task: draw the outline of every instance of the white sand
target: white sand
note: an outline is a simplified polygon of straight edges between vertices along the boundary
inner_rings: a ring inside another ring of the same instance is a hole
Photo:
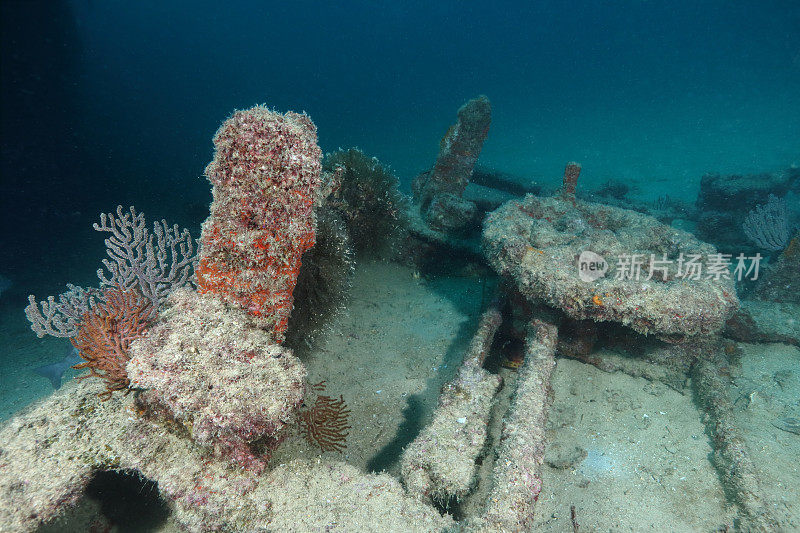
[[[550,452],[546,456],[546,461],[563,454],[553,453],[558,447],[567,450],[578,447],[586,452],[585,458],[572,467],[557,469],[544,464],[543,489],[537,508],[540,527],[546,531],[564,531],[570,528],[570,506],[575,505],[577,518],[582,530],[643,531],[711,531],[720,526],[731,511],[725,501],[716,472],[708,459],[712,449],[699,412],[688,395],[682,395],[664,385],[618,373],[605,373],[592,366],[571,360],[559,359],[554,377],[555,398],[548,426]]]
[[[399,454],[429,419],[437,401],[441,385],[452,378],[476,326],[481,304],[481,286],[478,278],[449,278],[430,281],[415,277],[412,270],[392,263],[374,263],[358,266],[346,310],[336,318],[317,344],[318,348],[309,354],[300,354],[308,368],[310,383],[327,380],[326,394],[334,396],[342,395],[351,410],[351,430],[344,453],[328,452],[322,455],[333,458],[340,457],[359,468],[377,471],[399,472]],[[319,451],[298,438],[291,438],[277,451],[273,462],[295,455],[319,455]]]
[[[762,489],[773,507],[773,514],[789,530],[800,531],[800,455],[800,435],[781,430],[775,424],[785,417],[800,418],[800,348],[781,344],[762,344],[756,345],[740,344],[743,349],[742,362],[742,375],[736,379],[732,397],[737,408],[737,421],[743,429],[743,433],[762,481]]]

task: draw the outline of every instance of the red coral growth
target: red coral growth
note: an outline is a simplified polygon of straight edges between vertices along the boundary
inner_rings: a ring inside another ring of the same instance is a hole
[[[100,395],[105,400],[109,399],[113,391],[120,390],[128,391],[130,382],[126,370],[126,365],[130,359],[129,350],[131,342],[145,333],[152,303],[135,290],[123,290],[117,286],[106,290],[100,300],[94,304],[90,310],[86,312],[78,326],[78,334],[70,340],[85,361],[72,367],[76,369],[88,368],[90,373],[80,378],[99,377],[106,382],[107,391]]]
[[[316,142],[316,127],[306,115],[293,113],[281,115],[260,106],[237,112],[221,126],[214,138],[216,150],[214,159],[206,169],[206,175],[213,185],[212,213],[203,226],[201,259],[197,271],[198,287],[201,293],[212,293],[247,310],[263,328],[272,332],[275,342],[282,342],[293,302],[292,295],[301,264],[301,255],[315,244],[313,202],[320,185],[321,151]]]
[[[338,399],[323,395],[318,395],[313,406],[299,412],[299,423],[302,434],[310,444],[319,446],[322,451],[343,451],[346,447],[345,441],[348,434],[347,430],[352,428],[347,423],[350,412],[342,396]],[[325,390],[325,382],[323,381],[311,387],[314,391],[321,392]]]

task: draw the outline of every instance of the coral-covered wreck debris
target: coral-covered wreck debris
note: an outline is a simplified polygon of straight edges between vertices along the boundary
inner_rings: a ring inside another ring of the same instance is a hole
[[[289,112],[283,116],[261,105],[244,111],[238,111],[221,125],[214,138],[215,156],[206,169],[206,175],[212,184],[213,199],[209,217],[203,225],[200,264],[197,270],[198,287],[201,293],[213,293],[227,302],[243,308],[255,318],[259,326],[272,332],[275,343],[283,341],[293,302],[292,294],[295,287],[303,253],[315,244],[315,223],[314,202],[320,186],[321,151],[317,144],[316,128],[307,115]]]
[[[491,104],[486,96],[480,96],[465,103],[458,111],[458,119],[449,129],[441,140],[439,153],[433,168],[416,177],[412,186],[419,213],[428,226],[436,231],[451,232],[460,232],[476,222],[475,218],[477,209],[474,203],[463,198],[463,193],[470,179],[488,133],[491,122]]]
[[[284,342],[303,254],[315,245],[320,199],[337,186],[333,178],[324,186],[315,126],[305,114],[280,114],[261,106],[235,113],[216,131],[214,160],[205,169],[215,197],[203,229],[196,290],[188,280],[195,259],[188,234],[162,224],[149,233],[136,212],[104,215],[98,230],[111,232],[101,289],[72,288],[59,298],[37,304],[33,296],[27,312],[36,333],[72,337],[91,373],[107,383],[87,380],[66,388],[0,428],[0,531],[32,530],[75,503],[96,470],[132,470],[156,482],[179,524],[191,531],[242,530],[360,530],[505,532],[531,530],[543,485],[542,468],[556,354],[684,388],[690,375],[716,447],[715,462],[740,511],[741,530],[775,531],[779,525],[762,495],[760,477],[734,419],[734,406],[725,380],[730,342],[718,343],[721,330],[745,331],[754,317],[743,313],[728,321],[740,305],[733,282],[713,260],[721,256],[714,247],[642,213],[583,200],[575,194],[582,166],[568,163],[560,193],[547,197],[506,191],[487,204],[497,208],[483,220],[481,256],[504,280],[502,292],[485,310],[461,366],[443,389],[433,417],[402,454],[400,483],[387,475],[364,474],[343,463],[292,459],[266,472],[267,461],[291,425],[324,452],[341,451],[351,426],[344,397],[323,396],[324,382],[309,386],[305,367]],[[488,131],[492,112],[487,98],[469,100],[443,139],[435,166],[415,180],[410,232],[435,245],[476,234],[480,209],[463,195]],[[382,211],[388,221],[401,201],[374,193],[384,190],[391,176],[354,151],[334,157],[378,176],[368,207],[358,211],[357,185],[322,218],[346,234],[339,216],[361,229],[367,213]],[[799,234],[794,236],[755,293],[774,299],[776,290],[796,302],[796,286],[785,282],[797,270]],[[502,334],[522,341],[514,379],[505,380],[483,367],[503,326]],[[648,358],[594,352],[602,328],[620,332],[620,343],[634,337]],[[460,523],[433,507],[473,498]],[[718,275],[681,276],[686,261]],[[325,253],[350,253],[349,239],[337,238]],[[591,277],[580,276],[586,256],[592,261]],[[510,392],[507,403],[495,401],[501,389]],[[354,169],[340,164],[338,178]],[[498,444],[490,454],[486,445],[494,439]]]
[[[229,307],[219,298],[185,289],[173,292],[150,331],[133,344],[127,370],[132,387],[143,390],[137,397],[137,405],[150,416],[180,424],[195,442],[244,467],[261,472],[270,453],[281,440],[283,428],[294,419],[294,411],[302,399],[306,368],[289,350],[271,342],[270,334],[254,326],[244,310]],[[250,448],[258,440],[261,453],[255,454]]]
[[[560,310],[572,318],[619,322],[642,334],[653,334],[667,340],[680,341],[692,336],[713,334],[721,330],[739,304],[732,278],[726,269],[716,276],[685,276],[688,262],[692,259],[703,272],[710,272],[717,253],[713,246],[703,243],[687,232],[662,224],[653,218],[633,211],[575,199],[571,194],[578,174],[572,165],[567,167],[564,179],[564,197],[527,196],[523,199],[508,201],[484,220],[483,243],[486,258],[497,271],[512,280],[521,294],[533,302],[541,302]],[[585,279],[579,271],[591,262],[598,270],[596,279]]]
[[[305,368],[291,351],[282,347],[302,256],[315,242],[315,205],[321,181],[321,152],[316,143],[316,128],[307,116],[290,112],[282,115],[261,106],[237,112],[222,124],[214,138],[216,155],[205,171],[213,186],[213,202],[202,232],[200,260],[197,272],[198,291],[175,291],[151,331],[136,343],[128,370],[133,385],[146,390],[136,398],[147,415],[183,426],[195,442],[236,463],[259,472],[282,437],[281,431],[294,417],[303,397]]]

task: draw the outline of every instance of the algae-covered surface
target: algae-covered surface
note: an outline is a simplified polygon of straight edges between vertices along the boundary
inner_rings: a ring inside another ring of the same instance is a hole
[[[390,530],[403,522],[403,513],[431,514],[431,507],[402,499],[402,486],[398,480],[400,453],[429,421],[443,383],[453,378],[476,327],[485,293],[481,277],[428,277],[401,265],[377,262],[358,266],[346,305],[310,347],[295,351],[308,368],[311,383],[326,381],[326,394],[343,397],[351,411],[345,450],[321,452],[294,430],[274,453],[263,478],[285,487],[274,493],[261,483],[257,492],[273,506],[273,531]],[[658,382],[602,371],[581,362],[558,357],[552,380],[553,400],[546,429],[546,453],[542,473],[542,490],[535,510],[537,531],[563,531],[571,529],[570,507],[574,506],[580,531],[663,531],[666,523],[670,531],[714,531],[734,521],[735,511],[710,460],[712,442],[690,388],[680,391]],[[763,481],[764,498],[786,528],[800,527],[800,507],[796,502],[800,481],[796,459],[800,454],[800,437],[793,430],[799,407],[800,377],[796,371],[800,349],[782,344],[741,344],[741,370],[732,369],[730,381],[737,419]],[[504,385],[495,401],[489,431],[489,448],[473,492],[461,502],[442,502],[422,530],[435,530],[449,523],[449,517],[435,518],[446,509],[457,519],[481,510],[500,426],[518,375],[514,370],[499,369]],[[104,524],[97,513],[123,485],[120,477],[104,490],[93,487],[77,506],[41,531],[77,531]],[[154,504],[140,512],[139,531],[179,531],[168,506]],[[152,505],[157,489],[138,480],[128,496],[148,494]],[[335,498],[337,509],[350,508],[347,518],[332,519],[325,498]],[[389,475],[349,482],[367,472],[385,472]],[[287,517],[299,517],[316,513],[291,527]],[[320,477],[313,464],[327,465],[328,473]],[[373,517],[391,516],[377,525]]]

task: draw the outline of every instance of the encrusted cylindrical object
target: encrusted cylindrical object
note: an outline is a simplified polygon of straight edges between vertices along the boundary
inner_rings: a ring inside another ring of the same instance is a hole
[[[227,302],[248,310],[261,328],[271,332],[275,342],[282,342],[293,303],[292,295],[301,263],[302,254],[315,244],[315,218],[313,206],[320,185],[321,151],[317,143],[316,128],[308,116],[291,112],[282,115],[259,105],[251,109],[237,112],[221,125],[214,138],[215,154],[205,173],[213,186],[211,212],[202,229],[200,262],[197,272],[198,287],[201,293],[213,293]]]
[[[736,422],[733,403],[729,390],[730,386],[719,368],[727,365],[724,355],[719,354],[710,343],[705,348],[704,352],[715,355],[708,357],[700,357],[693,368],[692,383],[702,407],[708,415],[706,422],[714,442],[713,462],[719,473],[727,492],[731,494],[740,511],[740,531],[780,531],[781,529],[762,496],[761,484],[758,472],[752,460],[741,430]]]
[[[580,164],[576,162],[568,162],[565,168],[563,179],[562,193],[562,197],[569,199],[574,199],[578,179],[582,168]]]
[[[406,449],[402,457],[401,472],[407,491],[418,499],[444,501],[452,497],[459,498],[465,497],[474,484],[478,467],[476,462],[485,447],[492,402],[501,384],[501,379],[481,367],[501,321],[501,316],[498,305],[493,305],[482,315],[478,329],[455,379],[444,387],[432,421]]]
[[[533,523],[534,507],[542,487],[541,472],[545,449],[545,428],[547,413],[551,400],[551,375],[556,363],[554,357],[558,332],[554,325],[535,319],[530,325],[527,339],[525,360],[519,372],[517,389],[503,426],[500,448],[493,475],[492,488],[484,514],[474,524],[475,531],[528,531]]]

